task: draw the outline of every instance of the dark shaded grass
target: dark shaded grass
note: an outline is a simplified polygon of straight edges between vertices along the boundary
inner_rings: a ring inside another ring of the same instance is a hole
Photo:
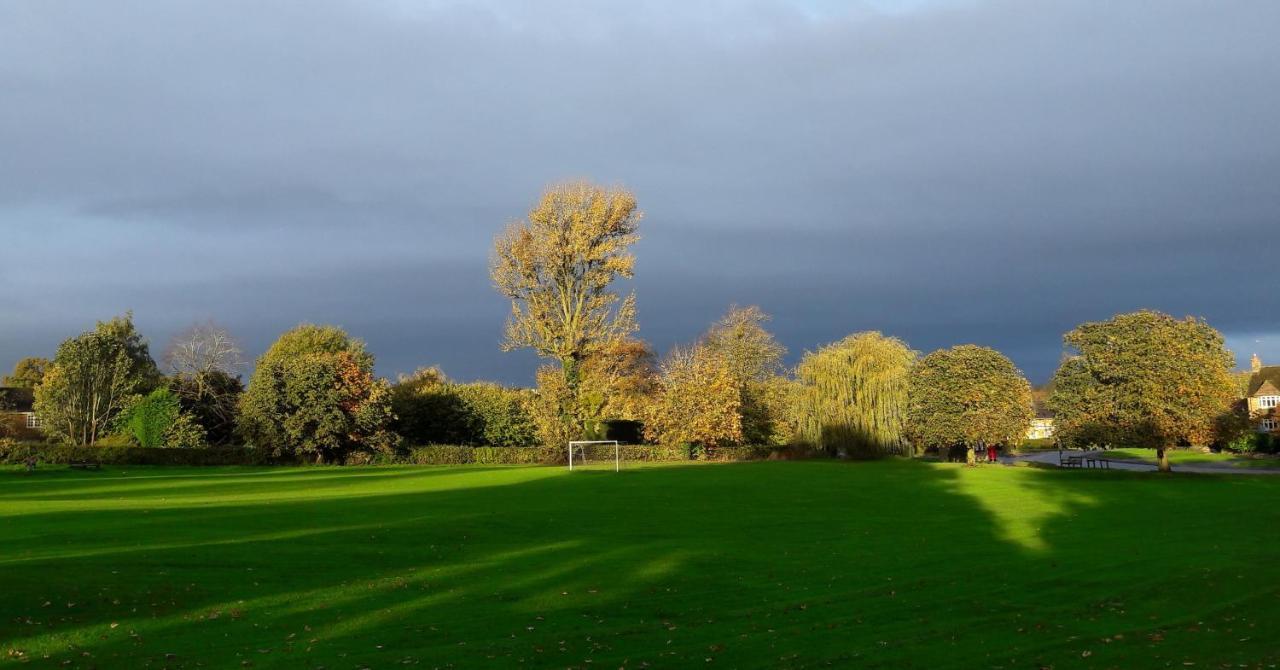
[[[646,467],[618,473],[531,467],[228,469],[111,469],[98,473],[0,473],[0,633],[5,661],[86,667],[383,667],[640,666],[811,667],[1130,667],[1264,665],[1280,661],[1280,586],[1273,577],[1280,554],[1280,482],[1270,478],[1072,472],[890,461],[870,463],[796,462]]]

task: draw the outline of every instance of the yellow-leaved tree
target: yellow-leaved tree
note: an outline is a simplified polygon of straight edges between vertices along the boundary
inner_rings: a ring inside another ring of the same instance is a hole
[[[490,274],[497,290],[513,302],[502,349],[528,348],[559,363],[567,401],[560,404],[559,413],[570,434],[580,433],[582,421],[577,403],[582,362],[636,330],[634,293],[622,299],[611,287],[616,280],[633,276],[634,257],[629,248],[638,240],[637,227],[641,217],[634,196],[625,189],[577,181],[549,187],[524,221],[516,222],[496,239]]]
[[[710,448],[741,442],[743,437],[740,409],[741,396],[729,363],[722,355],[701,343],[691,347],[674,350],[663,363],[657,390],[653,402],[648,406],[645,427],[645,438],[657,443],[668,445],[693,445]]]

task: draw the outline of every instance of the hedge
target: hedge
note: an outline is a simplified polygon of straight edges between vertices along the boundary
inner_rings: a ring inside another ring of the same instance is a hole
[[[19,443],[0,440],[0,464],[22,464],[33,455],[40,464],[66,464],[76,461],[95,461],[103,464],[118,465],[222,466],[229,465],[263,465],[279,463],[279,459],[272,459],[262,451],[245,448],[153,448],[126,446],[77,446],[34,443]]]
[[[411,447],[405,455],[378,457],[375,462],[383,464],[449,465],[468,464],[559,464],[567,462],[567,450],[530,447],[478,447],[442,445]],[[821,454],[817,451],[800,447],[743,446],[739,447],[722,447],[708,451],[682,446],[640,445],[621,445],[618,455],[625,461],[642,462],[676,462],[699,460],[723,462],[757,460],[784,460],[815,457]],[[608,444],[584,445],[582,453],[589,461],[610,462],[615,458],[615,447]]]
[[[0,464],[22,464],[33,454],[40,464],[67,464],[74,461],[95,461],[109,465],[223,466],[228,465],[300,465],[302,460],[273,458],[263,451],[243,447],[211,448],[148,448],[132,446],[70,446],[0,440]],[[348,460],[349,464],[463,465],[468,464],[498,465],[563,464],[567,459],[567,450],[532,447],[480,447],[449,445],[424,445],[410,448],[402,454],[354,454]],[[675,462],[702,460],[721,462],[805,458],[816,456],[818,452],[802,448],[757,446],[723,447],[708,451],[683,447],[652,445],[622,445],[619,452],[623,460],[642,462]],[[614,445],[585,445],[586,459],[599,462],[611,462],[614,457]]]

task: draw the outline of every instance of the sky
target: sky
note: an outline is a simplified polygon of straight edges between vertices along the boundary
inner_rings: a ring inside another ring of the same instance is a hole
[[[214,319],[241,340],[250,360],[299,322],[336,323],[367,342],[384,376],[438,364],[453,378],[530,384],[538,361],[532,353],[498,351],[508,306],[489,284],[488,265],[493,236],[525,214],[547,185],[580,177],[633,190],[644,213],[634,281],[642,337],[660,351],[694,339],[732,303],[760,305],[793,364],[804,352],[865,329],[898,336],[922,352],[966,342],[1003,350],[1036,384],[1048,379],[1063,354],[1062,335],[1074,325],[1141,308],[1202,317],[1223,332],[1242,364],[1253,352],[1280,364],[1280,38],[1280,3],[1267,1],[1051,2],[952,0],[646,2],[331,0],[182,2],[0,1],[0,369],[27,355],[51,356],[59,341],[129,309],[156,352],[190,323]]]

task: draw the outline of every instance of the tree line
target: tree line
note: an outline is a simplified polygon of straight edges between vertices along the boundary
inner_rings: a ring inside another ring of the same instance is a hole
[[[768,330],[769,315],[756,306],[732,306],[695,341],[660,357],[638,336],[636,295],[620,295],[617,281],[632,278],[641,215],[634,195],[622,188],[575,182],[550,187],[527,214],[496,238],[490,271],[495,288],[512,302],[502,349],[530,348],[545,359],[532,389],[452,381],[436,366],[391,381],[374,376],[374,358],[363,342],[334,326],[303,324],[285,333],[258,358],[247,384],[242,381],[242,349],[224,328],[200,323],[173,339],[158,366],[128,313],[63,342],[52,360],[23,359],[3,384],[35,388],[36,410],[50,439],[75,444],[128,444],[182,447],[244,443],[273,453],[333,462],[354,461],[420,444],[542,445],[556,455],[573,439],[622,439],[708,450],[736,444],[801,445],[850,456],[910,455],[959,447],[969,453],[979,445],[1014,445],[1022,438],[1034,413],[1031,384],[1008,358],[991,348],[965,344],[921,355],[899,339],[876,332],[859,332],[805,354],[793,370],[783,366],[786,350]],[[1168,447],[1228,440],[1249,428],[1234,403],[1239,398],[1222,336],[1202,320],[1141,311],[1079,326],[1064,336],[1066,352],[1046,402],[1056,413],[1060,438],[1068,444],[1154,447],[1166,469]]]

